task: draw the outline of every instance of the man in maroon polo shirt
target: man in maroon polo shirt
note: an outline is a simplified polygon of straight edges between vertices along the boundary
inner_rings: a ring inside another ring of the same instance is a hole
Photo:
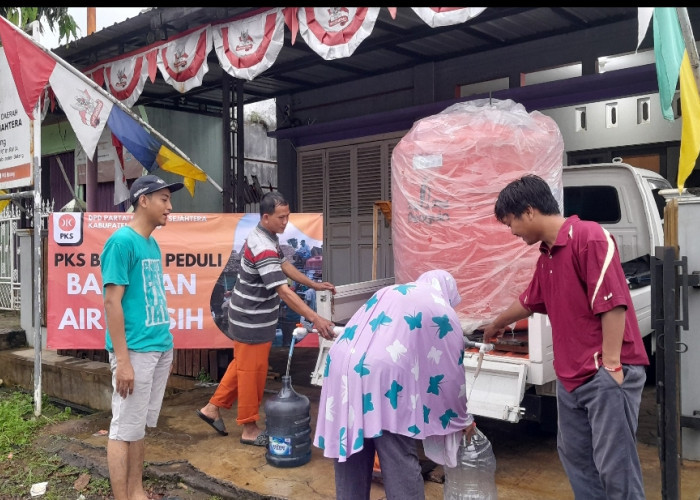
[[[645,499],[641,469],[636,446],[636,435],[641,397],[646,378],[645,366],[649,364],[615,241],[611,234],[598,223],[580,220],[576,214],[564,219],[548,185],[539,176],[527,175],[510,183],[500,192],[495,205],[495,217],[529,245],[539,242],[541,252],[529,287],[491,323],[484,327],[484,342],[503,334],[507,326],[536,312],[548,315],[552,326],[555,371],[557,376],[558,435],[557,440],[559,455],[577,499]]]

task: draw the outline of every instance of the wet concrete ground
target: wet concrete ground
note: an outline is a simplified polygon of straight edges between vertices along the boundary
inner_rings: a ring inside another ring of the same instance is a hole
[[[285,498],[309,500],[331,499],[335,497],[332,461],[323,457],[321,451],[312,446],[312,459],[307,465],[294,468],[276,468],[266,463],[264,448],[239,444],[241,430],[235,423],[236,409],[221,411],[230,435],[225,437],[218,435],[196,415],[195,411],[203,406],[216,388],[209,385],[166,397],[157,429],[147,434],[146,443],[147,472],[178,475],[184,484],[223,498]],[[492,442],[497,461],[496,481],[500,500],[563,500],[574,499],[557,455],[555,435],[542,433],[531,421],[514,424],[478,419],[477,424]],[[110,413],[104,412],[87,416],[54,431],[70,438],[52,446],[106,472],[106,437],[99,432],[109,428]],[[640,418],[638,450],[642,461],[646,493],[649,500],[661,500],[661,473],[656,442],[656,410],[654,386],[646,387]],[[307,395],[311,401],[312,432],[314,428],[321,388],[309,385],[318,350],[296,348],[291,367],[292,384],[297,392]],[[700,500],[700,462],[685,461],[681,471],[681,500]],[[270,359],[271,371],[283,374],[286,370],[288,349],[274,348]],[[428,480],[424,483],[427,500],[442,500],[443,484]],[[378,482],[372,486],[371,500],[386,498],[382,485]],[[279,380],[270,379],[266,391],[266,397],[275,394],[280,386]],[[439,468],[432,473],[439,476]]]

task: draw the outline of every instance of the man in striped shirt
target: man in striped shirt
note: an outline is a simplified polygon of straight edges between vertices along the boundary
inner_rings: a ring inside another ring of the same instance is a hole
[[[314,327],[323,338],[333,339],[333,323],[317,314],[288,286],[288,278],[315,290],[329,290],[335,293],[335,286],[328,282],[315,282],[296,269],[283,255],[277,235],[283,233],[289,220],[289,204],[280,192],[271,192],[264,195],[260,202],[260,222],[249,234],[244,245],[240,269],[228,308],[228,323],[229,335],[234,341],[234,356],[210,401],[202,409],[197,411],[198,415],[221,435],[228,435],[218,409],[231,407],[238,399],[238,414],[236,422],[243,427],[240,443],[261,446],[267,446],[267,435],[257,425],[267,375],[269,354],[279,318],[279,307],[281,299],[293,310],[312,322]]]

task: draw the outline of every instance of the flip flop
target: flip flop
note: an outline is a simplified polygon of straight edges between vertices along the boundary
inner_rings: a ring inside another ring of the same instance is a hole
[[[265,432],[261,432],[254,440],[240,438],[240,443],[243,444],[255,446],[266,447],[268,444],[268,437]]]
[[[199,417],[217,431],[220,435],[225,436],[229,435],[225,428],[225,424],[221,418],[215,420],[202,413],[200,410],[195,411]]]

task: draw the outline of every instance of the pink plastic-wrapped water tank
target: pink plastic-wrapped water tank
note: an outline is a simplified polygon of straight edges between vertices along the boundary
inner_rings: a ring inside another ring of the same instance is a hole
[[[564,147],[562,136],[554,120],[537,111],[528,113],[524,106],[511,100],[480,99],[452,105],[442,112],[417,121],[392,151],[391,169],[392,209],[392,231],[395,277],[397,283],[411,282],[426,270],[445,269],[455,277],[463,301],[456,308],[464,330],[468,333],[491,320],[523,291],[529,282],[538,254],[538,245],[528,246],[494,217],[494,205],[500,190],[510,182],[527,174],[537,174],[549,184],[561,208],[563,195],[562,170]]]

